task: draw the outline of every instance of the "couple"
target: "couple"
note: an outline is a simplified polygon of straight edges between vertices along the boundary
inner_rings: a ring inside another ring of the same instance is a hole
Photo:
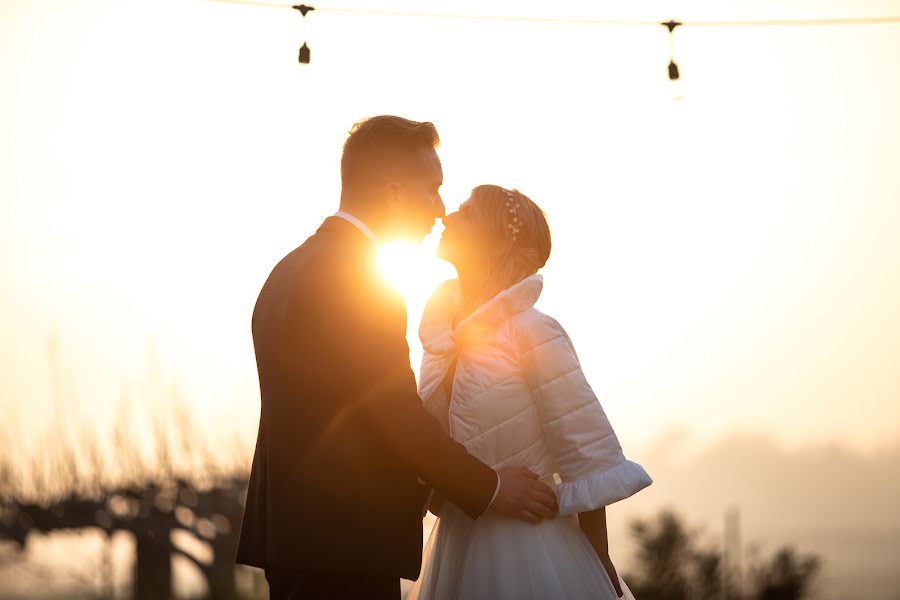
[[[491,185],[478,186],[457,212],[446,216],[439,191],[443,178],[434,125],[383,115],[356,123],[345,143],[341,163],[342,187],[340,210],[273,269],[258,298],[251,323],[261,392],[261,416],[236,562],[264,568],[272,599],[399,599],[401,577],[417,580],[409,599],[610,599],[630,596],[607,552],[605,506],[633,495],[652,482],[641,466],[626,459],[602,408],[585,379],[571,341],[560,324],[533,308],[542,288],[540,270],[550,254],[550,232],[542,210],[521,192]],[[422,241],[439,217],[446,226],[438,254],[456,267],[459,278],[441,285],[426,307],[419,333],[425,350],[418,389],[409,361],[405,300],[381,280],[374,261],[379,241],[399,239]],[[422,519],[428,509],[439,517],[422,558]]]

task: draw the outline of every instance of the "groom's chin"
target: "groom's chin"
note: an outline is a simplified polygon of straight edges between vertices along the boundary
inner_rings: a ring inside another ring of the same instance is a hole
[[[421,233],[417,238],[417,242],[419,243],[423,242],[426,237],[432,233],[433,228],[429,228]]]
[[[416,245],[421,245],[427,235],[428,234],[421,231],[416,231],[405,230],[401,231],[396,231],[383,237],[382,241],[387,243],[396,242],[406,243]]]
[[[406,241],[415,245],[421,245],[424,241],[424,240],[428,233],[417,233],[408,235],[404,241]]]
[[[434,228],[433,223],[429,225],[424,225],[415,229],[410,228],[406,233],[407,240],[416,244],[421,244],[428,235],[430,235]]]

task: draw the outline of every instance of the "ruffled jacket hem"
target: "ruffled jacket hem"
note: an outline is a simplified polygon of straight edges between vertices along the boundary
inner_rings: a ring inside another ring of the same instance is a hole
[[[631,496],[652,484],[652,479],[641,465],[626,459],[619,464],[605,471],[594,473],[582,479],[561,483],[556,487],[560,515],[566,515],[589,511],[618,502]]]

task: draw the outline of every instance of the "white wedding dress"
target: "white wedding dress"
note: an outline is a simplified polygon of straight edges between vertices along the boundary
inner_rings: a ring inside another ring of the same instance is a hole
[[[445,502],[425,549],[422,571],[407,600],[614,600],[617,596],[611,580],[577,521],[577,513],[593,510],[631,496],[653,482],[641,466],[626,459],[601,406],[585,379],[570,339],[557,322],[533,308],[544,282],[537,274],[500,293],[454,327],[461,307],[458,281],[447,282],[439,288],[426,307],[419,333],[425,349],[420,377],[420,393],[426,407],[467,450],[494,469],[521,465],[530,469],[557,492],[561,516],[533,525],[488,511],[475,521],[449,502]],[[624,598],[633,599],[632,593],[619,577]]]
[[[407,600],[544,600],[567,599],[611,600],[618,597],[605,570],[574,516],[563,516],[535,525],[489,513],[474,521],[448,501],[442,509],[425,549],[422,574],[411,590]],[[619,581],[625,599],[635,599],[620,576]]]

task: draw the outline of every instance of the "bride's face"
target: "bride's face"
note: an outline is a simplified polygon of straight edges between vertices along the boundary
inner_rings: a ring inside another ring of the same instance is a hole
[[[470,196],[460,207],[458,211],[443,217],[442,221],[445,228],[437,250],[438,257],[449,262],[458,267],[471,265],[486,262],[490,252],[488,236],[482,223],[477,221],[473,207],[473,200]]]

